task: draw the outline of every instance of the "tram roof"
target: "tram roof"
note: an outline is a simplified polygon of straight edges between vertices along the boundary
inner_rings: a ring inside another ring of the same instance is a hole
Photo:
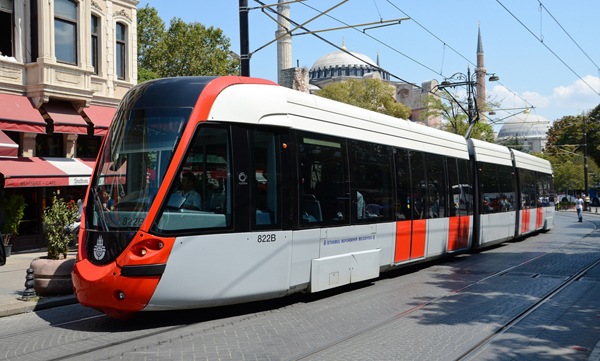
[[[441,154],[468,160],[468,151],[465,139],[461,136],[401,119],[374,112],[328,99],[278,86],[254,84],[235,84],[224,89],[216,98],[208,116],[208,120],[230,121],[279,126],[325,134],[341,135],[347,138],[396,146],[408,149]]]
[[[544,173],[548,173],[552,174],[553,172],[550,162],[544,159],[519,151],[515,150],[511,150],[514,156],[516,166],[519,168],[523,168]]]

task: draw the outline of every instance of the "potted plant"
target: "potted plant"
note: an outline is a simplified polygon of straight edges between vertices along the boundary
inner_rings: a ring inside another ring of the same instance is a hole
[[[32,261],[31,266],[33,270],[34,280],[34,289],[39,296],[55,295],[73,294],[73,287],[71,279],[71,274],[75,262],[75,258],[67,259],[68,245],[74,240],[76,236],[72,231],[70,226],[75,222],[78,215],[78,209],[77,204],[72,201],[68,203],[62,198],[58,198],[55,194],[52,200],[52,204],[45,209],[43,214],[42,221],[44,228],[44,234],[48,242],[48,253],[47,257],[38,258]]]
[[[12,244],[9,244],[11,237],[18,234],[19,225],[24,215],[24,210],[27,205],[21,195],[12,194],[2,199],[1,204],[4,215],[4,224],[2,228],[3,243],[6,250],[6,257],[10,256],[12,248]]]

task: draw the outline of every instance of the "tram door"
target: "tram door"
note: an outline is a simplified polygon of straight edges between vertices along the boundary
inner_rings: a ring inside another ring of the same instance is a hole
[[[394,262],[396,263],[406,261],[412,259],[424,257],[425,253],[427,206],[426,202],[427,192],[424,169],[423,154],[417,151],[411,151],[395,148],[394,154],[396,173],[397,189],[395,209],[396,219],[396,242]]]

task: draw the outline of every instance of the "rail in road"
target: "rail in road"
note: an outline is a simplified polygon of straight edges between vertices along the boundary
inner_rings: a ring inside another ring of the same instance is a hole
[[[78,359],[94,360],[199,359],[339,360],[368,359],[461,360],[538,358],[532,352],[546,359],[587,359],[593,346],[600,337],[600,320],[592,310],[594,321],[579,323],[583,330],[570,327],[561,318],[577,315],[577,305],[600,291],[600,233],[597,229],[600,219],[589,217],[584,224],[576,223],[574,214],[558,213],[555,227],[552,231],[478,253],[459,256],[390,273],[377,280],[313,295],[298,295],[277,300],[211,309],[140,314],[128,322],[113,320],[90,309],[75,305],[0,319],[0,359],[19,360],[55,360]],[[581,343],[570,342],[567,333]],[[588,351],[577,350],[576,345]]]

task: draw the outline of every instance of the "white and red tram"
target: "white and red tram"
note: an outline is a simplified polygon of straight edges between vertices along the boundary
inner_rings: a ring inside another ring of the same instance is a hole
[[[83,305],[96,308],[113,317],[124,318],[137,311],[198,308],[279,297],[298,292],[315,292],[378,277],[380,272],[418,262],[495,244],[527,233],[553,227],[552,169],[547,161],[503,147],[462,137],[399,119],[284,88],[266,80],[238,77],[184,77],[149,81],[133,87],[122,100],[100,153],[86,199],[73,278],[76,296]]]

